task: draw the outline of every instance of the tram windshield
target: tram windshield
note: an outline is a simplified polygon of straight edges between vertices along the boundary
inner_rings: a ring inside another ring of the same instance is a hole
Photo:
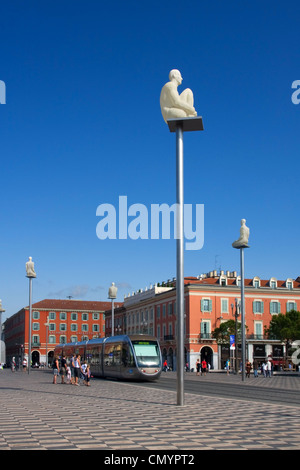
[[[160,355],[158,343],[154,341],[132,341],[137,361],[139,367],[158,367],[160,364]]]

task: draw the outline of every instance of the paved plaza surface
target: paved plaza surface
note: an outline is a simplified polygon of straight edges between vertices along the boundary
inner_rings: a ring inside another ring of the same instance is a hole
[[[292,390],[299,395],[299,404],[274,403],[258,400],[235,399],[201,394],[201,383],[215,381],[215,390],[222,382],[241,385],[241,377],[215,373],[202,377],[186,373],[187,380],[197,381],[198,393],[185,393],[185,406],[178,406],[176,390],[160,390],[151,383],[141,386],[137,383],[92,379],[90,387],[61,384],[59,377],[57,385],[52,384],[52,371],[34,370],[30,372],[12,372],[8,369],[0,370],[0,450],[98,450],[107,451],[102,455],[129,455],[135,451],[144,451],[140,455],[151,455],[156,451],[168,454],[199,456],[200,450],[300,450],[300,376],[281,376],[268,379],[251,377],[244,387],[264,387],[266,395],[270,389],[279,388],[282,392]],[[161,378],[176,382],[176,373],[167,373]]]

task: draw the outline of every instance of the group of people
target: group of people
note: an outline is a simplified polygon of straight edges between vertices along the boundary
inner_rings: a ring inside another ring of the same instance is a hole
[[[245,367],[246,373],[246,377],[250,378],[251,369],[253,368],[253,371],[254,377],[258,377],[258,372],[260,368],[261,373],[265,378],[267,377],[271,377],[272,375],[273,369],[273,365],[271,360],[269,359],[265,361],[263,361],[260,365],[256,359],[254,359],[253,364],[253,366],[249,360],[247,361]]]
[[[196,375],[206,375],[206,372],[209,372],[210,368],[210,364],[205,361],[207,360],[203,359],[201,363],[199,359],[197,359],[196,364]]]
[[[60,362],[58,357],[55,357],[52,364],[53,372],[53,384],[57,384],[57,378],[60,374],[62,384],[66,383],[76,385],[74,386],[79,386],[79,381],[82,377],[83,382],[86,386],[90,386],[90,381],[91,375],[90,366],[84,361],[81,365],[81,357],[78,353],[77,355],[71,357],[69,363],[64,355],[63,355]]]

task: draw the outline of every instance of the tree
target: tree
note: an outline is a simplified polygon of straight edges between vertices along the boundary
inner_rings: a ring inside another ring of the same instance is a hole
[[[296,340],[300,339],[300,311],[291,310],[285,314],[281,313],[273,317],[267,330],[269,338],[275,338],[280,340],[286,344],[286,355],[288,355],[288,351],[291,344]]]
[[[228,321],[221,323],[219,327],[216,327],[212,332],[212,336],[217,340],[215,341],[219,344],[229,344],[230,342],[230,335],[234,335],[235,333],[235,321],[233,320],[228,320]],[[238,336],[240,336],[241,325],[238,321]]]

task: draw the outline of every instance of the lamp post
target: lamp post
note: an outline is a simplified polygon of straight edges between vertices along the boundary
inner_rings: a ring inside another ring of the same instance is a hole
[[[49,315],[47,318],[47,322],[45,323],[46,329],[46,367],[48,370],[48,343],[49,327]]]
[[[32,279],[37,277],[36,276],[35,270],[34,268],[34,264],[32,260],[32,257],[29,257],[29,261],[26,262],[26,276],[29,280],[29,323],[28,344],[28,374],[30,373],[31,357],[31,342],[32,320]]]
[[[185,131],[198,131],[203,130],[203,126],[202,117],[186,117],[188,118],[172,119],[167,121],[170,132],[176,132],[176,239],[176,294],[177,316],[177,403],[180,407],[184,405],[184,183],[183,172],[184,168],[183,147],[183,135]]]
[[[2,364],[2,313],[6,312],[4,311],[6,310],[2,308],[2,302],[0,299],[0,364]]]
[[[249,229],[246,225],[246,220],[241,218],[240,238],[232,243],[233,248],[240,249],[240,257],[241,279],[241,325],[242,347],[242,380],[245,381],[246,375],[245,371],[246,353],[245,323],[245,306],[244,283],[244,249],[249,247],[248,243],[249,233],[250,233]]]
[[[237,375],[238,373],[238,334],[237,321],[238,317],[240,314],[240,303],[238,299],[236,297],[235,299],[235,338],[236,336],[235,342],[236,346],[235,359],[235,371]]]
[[[117,292],[118,290],[113,281],[110,287],[109,286],[108,298],[111,299],[112,303],[112,323],[111,336],[114,336],[114,301],[117,297]]]

